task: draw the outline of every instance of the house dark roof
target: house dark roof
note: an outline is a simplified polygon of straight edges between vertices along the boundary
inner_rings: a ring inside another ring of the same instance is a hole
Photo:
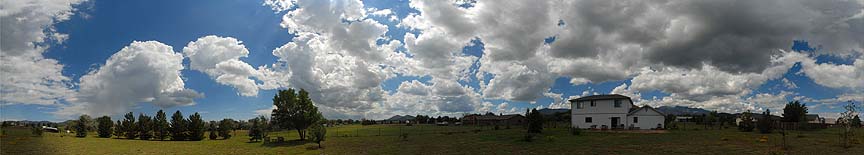
[[[819,119],[820,118],[818,114],[807,114],[805,115],[806,121],[814,121]]]
[[[626,99],[630,100],[630,97],[622,95],[616,94],[607,94],[605,95],[597,95],[587,96],[569,100],[570,102],[581,101],[602,100],[621,99]]]
[[[667,114],[663,114],[665,113],[659,111],[652,107],[647,105],[646,105],[644,106],[643,106],[639,108],[631,108],[629,112],[628,111],[628,116],[633,114],[637,112],[642,109],[649,109],[658,113],[665,116]]]

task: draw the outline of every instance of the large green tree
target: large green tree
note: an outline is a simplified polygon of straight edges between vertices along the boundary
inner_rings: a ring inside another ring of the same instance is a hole
[[[218,136],[223,137],[223,139],[227,139],[231,138],[232,135],[230,134],[231,132],[234,128],[233,120],[229,119],[224,119],[218,123]]]
[[[784,109],[783,110],[783,121],[788,122],[806,122],[806,114],[808,113],[808,109],[805,104],[803,104],[796,100],[797,101],[792,101],[785,105]]]
[[[154,124],[153,128],[155,136],[155,139],[163,140],[168,137],[169,133],[169,124],[167,120],[166,114],[163,110],[159,110],[156,114],[155,118],[154,119]]]
[[[90,116],[88,115],[81,115],[75,125],[76,137],[86,137],[89,130],[89,128],[88,124],[90,124],[92,120]]]
[[[197,112],[192,115],[189,116],[188,128],[189,134],[189,140],[199,141],[204,139],[205,129],[205,123],[198,112],[197,114]]]
[[[178,109],[172,116],[170,127],[170,131],[172,139],[176,141],[181,140],[186,140],[188,130],[187,129],[187,122],[184,118],[182,114]]]
[[[275,97],[274,95],[273,104],[277,107],[273,111],[272,115],[275,122],[277,122],[279,127],[285,129],[293,129],[297,131],[301,141],[306,139],[306,129],[315,122],[319,121],[322,117],[318,110],[314,105],[310,97],[308,92],[302,89],[296,95],[293,88],[287,90],[280,90]]]
[[[128,112],[128,113],[124,115],[124,119],[122,123],[122,128],[125,138],[130,139],[134,139],[138,137],[138,132],[137,127],[138,129],[138,124],[137,124],[133,113],[132,112]]]
[[[112,127],[114,126],[113,122],[109,116],[104,116],[97,118],[98,125],[97,130],[98,136],[104,138],[110,138],[112,133]]]
[[[152,137],[153,133],[152,131],[153,123],[151,117],[148,116],[142,113],[140,113],[138,118],[137,129],[138,129],[139,137],[142,140],[148,140]]]

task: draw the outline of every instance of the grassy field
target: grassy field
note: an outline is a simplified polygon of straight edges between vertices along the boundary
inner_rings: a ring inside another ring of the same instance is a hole
[[[462,126],[458,127],[447,127],[424,125],[407,126],[395,125],[376,125],[370,126],[351,125],[338,127],[328,128],[328,139],[323,144],[325,149],[318,149],[316,144],[307,142],[291,141],[281,144],[249,143],[244,131],[237,131],[234,138],[225,140],[181,141],[152,141],[98,138],[92,132],[88,138],[76,138],[71,135],[55,133],[46,133],[41,137],[32,137],[27,129],[13,128],[2,129],[7,133],[0,138],[0,154],[770,154],[774,153],[801,154],[856,154],[864,151],[864,145],[859,143],[848,149],[841,148],[838,143],[837,129],[831,129],[812,131],[794,131],[787,135],[787,149],[783,150],[779,147],[781,142],[780,134],[741,133],[733,129],[715,130],[676,130],[665,133],[654,134],[634,133],[585,132],[577,136],[571,135],[565,128],[547,129],[532,142],[524,142],[524,129],[518,128],[494,130],[488,127],[482,128]],[[298,139],[295,131],[271,132],[271,137],[282,136],[289,140]],[[856,135],[858,139],[864,139],[864,132],[859,131]],[[763,136],[767,138],[767,142],[758,141]]]

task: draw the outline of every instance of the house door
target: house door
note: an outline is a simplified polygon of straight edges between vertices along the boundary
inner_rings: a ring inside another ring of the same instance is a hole
[[[620,122],[620,117],[612,117],[611,119],[611,123],[610,127],[613,128],[617,128],[619,126]]]

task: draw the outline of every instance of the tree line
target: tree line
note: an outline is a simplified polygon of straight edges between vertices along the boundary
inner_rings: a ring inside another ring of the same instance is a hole
[[[205,128],[207,124],[197,112],[185,118],[179,110],[174,113],[169,121],[164,110],[159,110],[153,117],[140,113],[136,119],[133,112],[126,113],[122,120],[112,121],[111,116],[103,116],[95,119],[97,137],[108,138],[120,138],[129,139],[152,140],[195,141],[199,141],[204,139],[205,130],[209,130],[212,133],[217,133],[217,137],[211,136],[211,140],[222,136],[224,140],[231,137],[230,132],[235,129],[234,121],[229,119],[224,119],[218,123],[211,121],[209,128]],[[86,137],[89,131],[93,129],[92,125],[94,121],[89,115],[82,115],[70,125],[75,132],[76,137]]]

